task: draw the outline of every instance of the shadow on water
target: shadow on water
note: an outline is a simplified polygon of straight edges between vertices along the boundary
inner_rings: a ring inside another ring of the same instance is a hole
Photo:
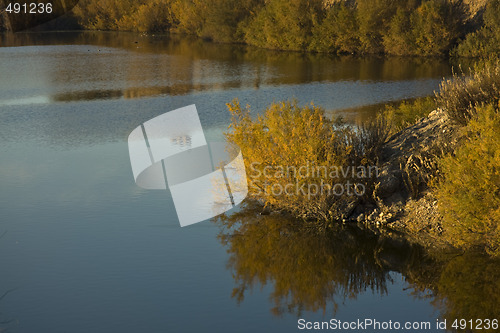
[[[414,245],[389,231],[364,230],[356,226],[342,226],[324,233],[319,233],[305,226],[302,222],[278,215],[260,216],[257,209],[248,204],[241,211],[229,216],[218,217],[216,222],[220,227],[219,238],[229,254],[228,269],[232,271],[236,285],[231,296],[238,302],[242,302],[248,293],[265,285],[272,285],[271,300],[273,313],[277,315],[289,313],[299,316],[303,311],[326,311],[331,307],[335,313],[339,304],[348,299],[356,299],[358,295],[368,290],[381,295],[388,293],[388,286],[393,283],[391,272],[399,272],[416,298],[432,298],[431,304],[439,311],[441,319],[453,320],[459,318],[498,318],[500,306],[500,262],[478,253],[430,252],[418,245]]]

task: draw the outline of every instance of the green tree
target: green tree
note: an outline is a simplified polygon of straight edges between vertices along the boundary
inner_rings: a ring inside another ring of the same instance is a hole
[[[441,0],[427,0],[422,3],[420,7],[412,13],[411,20],[415,49],[412,53],[423,56],[438,55],[443,55],[447,53],[460,36],[465,19],[465,11],[461,1]]]
[[[397,0],[357,0],[357,10],[359,29],[359,38],[361,45],[360,53],[375,54],[384,52],[383,37],[388,29],[390,19],[393,17],[397,10]]]
[[[411,11],[400,6],[390,21],[387,32],[383,35],[383,42],[385,53],[396,55],[408,55],[409,53],[413,53],[416,47],[412,33],[412,25],[409,19],[411,15]]]
[[[313,27],[316,23],[321,15],[323,4],[322,0],[269,0],[263,8],[243,27],[244,40],[249,44],[267,48],[290,50],[306,50],[311,40]]]
[[[454,50],[452,54],[456,56],[469,57],[497,57],[500,53],[500,0],[491,0],[487,4],[483,18],[485,19],[480,29],[469,34],[458,45]]]
[[[357,20],[355,8],[344,3],[344,1],[331,6],[327,11],[326,16],[322,21],[313,28],[313,37],[309,49],[313,51],[343,54],[353,54],[359,52],[360,42],[358,37],[359,33],[359,28]]]

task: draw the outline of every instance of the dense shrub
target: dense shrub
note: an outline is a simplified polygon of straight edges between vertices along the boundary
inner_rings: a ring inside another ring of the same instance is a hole
[[[137,1],[131,0],[104,0],[100,1],[88,0],[81,0],[74,9],[74,13],[78,20],[81,26],[87,29],[136,31],[147,32],[161,32],[168,31],[175,22],[175,18],[172,11],[175,0],[141,0]]]
[[[173,1],[171,0],[152,0],[140,5],[136,11],[121,20],[123,25],[130,30],[134,30],[142,32],[161,32],[168,31],[172,25],[174,20],[174,16],[171,9]]]
[[[376,174],[376,170],[373,166],[369,175],[368,170],[375,162],[378,147],[385,138],[381,125],[363,129],[356,129],[336,123],[325,116],[324,110],[312,104],[301,108],[296,102],[272,103],[263,114],[252,121],[249,108],[242,108],[236,100],[228,106],[233,116],[230,131],[226,135],[229,142],[236,144],[241,148],[245,161],[249,183],[249,196],[271,206],[288,211],[299,217],[317,219],[324,221],[339,219],[345,205],[362,197],[369,196],[371,183]],[[358,173],[367,170],[364,174]]]
[[[444,177],[439,183],[436,190],[439,206],[444,218],[443,224],[450,240],[454,244],[465,247],[478,246],[485,247],[487,251],[493,254],[500,255],[500,118],[500,104],[491,104],[476,107],[473,117],[465,128],[467,132],[467,139],[454,153],[441,159],[439,163],[440,169]]]
[[[320,23],[316,24],[313,30],[313,36],[310,44],[309,49],[313,51],[341,54],[350,54],[357,53],[360,48],[360,43],[358,35],[359,28],[356,16],[356,11],[354,7],[346,5],[343,1],[332,6],[327,10],[325,19]]]
[[[384,53],[383,42],[383,36],[387,30],[388,25],[391,18],[397,11],[397,1],[387,0],[357,0],[357,18],[359,26],[359,37],[361,45],[359,53]]]
[[[174,0],[173,6],[176,16],[177,24],[176,29],[181,32],[192,34],[205,38],[223,42],[242,42],[243,40],[240,25],[246,22],[252,14],[260,8],[265,0],[214,0],[209,2],[202,0],[196,0],[192,1],[184,0]]]
[[[143,2],[143,1],[140,2],[132,0],[102,0],[98,1],[90,0],[81,0],[74,10],[74,14],[78,17],[80,23],[84,28],[102,30],[129,30],[132,28],[126,25],[122,20],[126,21],[128,17],[134,13]]]
[[[312,36],[312,29],[321,13],[323,7],[322,0],[270,0],[266,4],[243,29],[245,42],[257,46],[276,49],[297,50],[305,50],[310,43]]]
[[[390,20],[387,31],[383,36],[384,42],[385,52],[389,54],[402,55],[411,55],[426,56],[445,55],[460,36],[465,23],[465,8],[462,3],[458,1],[438,0],[431,1],[429,0],[423,2],[418,6],[414,3],[408,2],[406,6],[400,6]]]
[[[441,0],[429,0],[423,2],[419,8],[412,14],[411,19],[413,36],[415,43],[415,48],[412,53],[418,55],[442,55],[449,51],[453,44],[459,37],[465,21],[465,10],[461,1]]]
[[[383,42],[386,52],[395,55],[405,55],[413,53],[416,48],[415,41],[413,37],[413,26],[410,19],[412,10],[411,8],[407,8],[399,7],[388,25],[387,31],[383,37]]]
[[[466,124],[476,110],[475,106],[479,103],[490,103],[497,104],[500,99],[500,63],[490,65],[486,65],[482,68],[478,68],[474,73],[469,76],[455,74],[452,79],[446,80],[441,84],[440,91],[436,94],[438,106],[446,111],[451,119],[462,125]]]
[[[487,3],[484,15],[484,24],[480,29],[469,34],[466,37],[454,50],[452,54],[457,56],[468,57],[485,57],[498,56],[500,53],[500,0],[492,0]]]
[[[325,52],[339,54],[381,54],[433,56],[447,54],[466,30],[465,8],[460,0],[366,0],[327,2],[320,0],[169,0],[122,0],[82,0],[75,11],[81,25],[89,29],[151,31],[166,31],[171,30],[223,42],[241,42],[267,48],[287,50]],[[473,47],[483,52],[498,49],[498,44],[492,36],[500,37],[497,20],[500,0],[493,0],[485,14],[485,28],[468,36],[455,53],[468,55]]]

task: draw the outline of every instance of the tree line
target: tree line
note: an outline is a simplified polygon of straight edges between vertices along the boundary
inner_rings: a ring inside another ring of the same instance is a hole
[[[468,4],[460,0],[209,0],[81,0],[70,15],[44,26],[49,29],[66,29],[71,26],[71,20],[83,29],[131,31],[154,33],[176,32],[193,35],[218,42],[241,43],[265,48],[294,51],[360,55],[369,54],[426,56],[448,55],[470,57],[481,57],[500,54],[500,0],[488,0],[486,6],[472,15]],[[0,15],[0,31],[4,25],[3,15]]]
[[[318,52],[337,54],[378,54],[427,56],[450,55],[474,57],[500,53],[500,0],[490,0],[485,9],[472,18],[469,14],[468,5],[460,0],[366,0],[346,1],[302,0],[101,0],[82,0],[73,12],[82,27],[88,29],[137,31],[142,32],[176,32],[194,35],[218,42],[228,42],[243,43],[271,49]]]

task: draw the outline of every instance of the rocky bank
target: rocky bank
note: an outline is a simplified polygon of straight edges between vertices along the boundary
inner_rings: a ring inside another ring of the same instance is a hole
[[[461,140],[460,130],[450,120],[445,112],[439,109],[430,113],[428,117],[423,118],[414,124],[393,135],[382,147],[380,174],[375,186],[374,196],[377,206],[358,206],[349,218],[350,221],[374,227],[381,227],[402,232],[417,241],[433,247],[446,245],[440,236],[443,232],[437,201],[428,187],[428,183],[438,174],[436,159],[441,155],[454,150]]]

